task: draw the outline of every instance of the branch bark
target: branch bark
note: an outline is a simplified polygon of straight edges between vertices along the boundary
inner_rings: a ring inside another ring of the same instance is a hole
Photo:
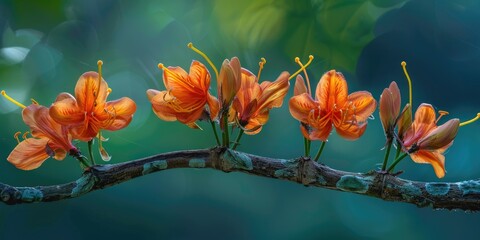
[[[480,211],[480,179],[449,183],[439,182],[419,182],[402,179],[392,175],[371,171],[367,173],[355,173],[336,170],[307,158],[285,159],[276,159],[249,154],[220,147],[209,149],[181,151],[160,154],[137,160],[117,164],[97,165],[86,170],[80,178],[75,181],[59,185],[28,187],[14,187],[0,182],[0,200],[7,204],[13,204],[55,201],[78,197],[84,194],[124,182],[137,177],[160,171],[176,168],[209,168],[229,172],[242,172],[265,177],[280,179],[296,182],[308,186],[312,186],[365,195],[374,197],[389,201],[402,202],[413,204],[419,207],[431,207],[435,209],[459,209],[469,211]]]

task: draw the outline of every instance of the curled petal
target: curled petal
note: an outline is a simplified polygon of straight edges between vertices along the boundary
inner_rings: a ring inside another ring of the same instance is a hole
[[[73,96],[68,93],[60,93],[55,101],[49,109],[49,113],[52,118],[57,122],[63,125],[71,126],[81,124],[85,121],[85,112],[80,109],[77,103],[77,101]]]
[[[283,103],[283,99],[288,92],[289,84],[288,77],[289,79],[289,72],[282,72],[278,78],[273,82],[264,81],[260,86],[262,93],[258,101],[259,106],[258,108],[261,112],[262,109],[268,109],[281,107]]]
[[[435,151],[431,151],[421,150],[420,151],[410,154],[410,156],[414,162],[419,163],[424,163],[431,164],[434,170],[437,177],[439,178],[443,178],[445,174],[445,158],[442,154]]]
[[[38,168],[44,161],[50,157],[47,151],[46,147],[48,143],[48,139],[41,139],[29,138],[19,143],[10,154],[6,159],[16,167],[23,170],[30,170]]]
[[[325,111],[332,111],[335,107],[340,108],[345,105],[348,95],[348,89],[346,81],[342,73],[331,70],[323,75],[320,80],[317,86],[316,93],[316,97],[320,105],[320,108]]]
[[[149,96],[153,111],[160,119],[167,121],[173,121],[177,120],[176,116],[176,112],[171,108],[170,104],[166,101],[170,98],[171,98],[168,92],[167,91],[163,91],[153,92],[157,90],[152,91],[148,90],[150,91],[147,91],[147,96]],[[157,93],[155,96],[151,97],[153,93]]]
[[[375,110],[376,106],[376,102],[375,100],[369,92],[365,91],[358,91],[353,93],[348,96],[348,103],[352,102],[353,108],[355,110],[352,111],[355,116],[356,121],[361,122],[363,122],[367,120],[369,116],[373,115],[372,114]]]
[[[311,111],[317,108],[318,108],[318,103],[313,100],[310,95],[306,94],[308,93],[305,93],[298,95],[291,98],[289,102],[289,109],[292,116],[296,119],[302,122],[308,122],[308,117]]]
[[[127,126],[131,122],[133,115],[136,110],[136,106],[135,102],[131,99],[127,97],[124,97],[113,101],[108,101],[105,107],[105,112],[108,116],[108,120],[103,122],[105,126],[101,128],[108,130],[113,131],[121,129]]]
[[[345,122],[345,123],[336,128],[336,132],[341,136],[346,139],[351,140],[355,140],[361,137],[365,131],[366,129],[367,123],[365,122],[361,124],[353,124]]]

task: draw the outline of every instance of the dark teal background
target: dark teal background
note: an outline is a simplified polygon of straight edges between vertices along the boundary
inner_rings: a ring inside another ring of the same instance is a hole
[[[479,111],[480,67],[480,3],[476,1],[419,0],[289,1],[204,1],[100,1],[88,0],[52,1],[0,0],[0,89],[5,89],[10,95],[27,104],[32,97],[47,107],[61,91],[72,92],[78,77],[84,72],[97,69],[96,63],[99,58],[104,61],[103,75],[112,89],[110,100],[128,96],[137,102],[138,109],[130,126],[124,130],[104,133],[110,140],[104,144],[112,157],[111,164],[174,150],[208,148],[215,144],[208,124],[200,123],[204,131],[192,130],[179,123],[161,121],[152,112],[144,91],[150,88],[164,89],[157,63],[188,68],[193,59],[204,60],[185,46],[189,41],[209,55],[217,66],[226,58],[238,56],[243,66],[256,73],[260,56],[268,60],[261,79],[274,80],[282,70],[293,72],[298,69],[293,60],[296,55],[306,60],[310,53],[316,57],[308,71],[314,86],[325,71],[334,68],[345,73],[350,91],[368,90],[378,99],[381,92],[392,81],[398,81],[406,104],[408,93],[400,62],[405,59],[413,81],[414,107],[425,101],[463,121],[472,118]],[[351,194],[316,188],[308,188],[294,183],[236,173],[226,173],[210,170],[176,169],[153,174],[77,198],[58,202],[12,206],[0,205],[0,239],[61,238],[77,239],[92,238],[158,238],[173,239],[212,238],[235,239],[316,239],[320,238],[397,239],[453,238],[472,239],[478,236],[479,214],[456,211],[438,211]],[[60,162],[49,159],[38,169],[31,171],[18,170],[5,160],[17,143],[12,137],[15,132],[28,130],[21,120],[21,110],[1,98],[0,108],[0,182],[18,186],[58,184],[77,179],[82,173],[76,160],[68,158]],[[365,172],[376,168],[383,158],[383,131],[376,111],[363,137],[351,143],[332,134],[320,160],[329,166],[346,171]],[[272,110],[270,120],[259,135],[243,137],[239,150],[270,157],[293,158],[303,154],[303,142],[297,122],[290,115],[285,103],[282,108]],[[461,129],[453,145],[446,155],[447,176],[439,181],[456,181],[479,178],[480,164],[477,151],[480,145],[480,126],[478,122]],[[397,168],[405,171],[403,178],[424,181],[438,181],[430,165],[415,164],[407,158]],[[78,143],[79,147],[86,153],[86,144]],[[285,102],[292,96],[291,89]],[[212,92],[216,90],[214,78]]]

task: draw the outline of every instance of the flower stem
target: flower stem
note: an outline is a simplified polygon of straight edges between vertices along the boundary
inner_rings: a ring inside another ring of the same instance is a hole
[[[214,121],[210,120],[211,125],[213,130],[217,145],[220,146],[220,142],[217,131],[215,126]]]
[[[240,140],[243,135],[244,131],[243,129],[240,129],[235,141],[233,146],[232,149],[233,150],[237,149],[236,148],[239,144]]]
[[[320,157],[322,153],[326,143],[326,141],[323,141],[321,144],[321,145],[314,159],[314,161],[317,161],[318,163],[318,160]]]
[[[96,165],[93,154],[92,149],[92,147],[94,140],[93,138],[92,140],[88,141],[88,149],[90,160],[92,164],[92,165]]]
[[[398,158],[401,152],[402,148],[401,141],[400,143],[397,139],[397,146],[395,158],[396,159]]]
[[[385,170],[387,165],[388,159],[390,152],[392,144],[392,139],[389,139],[387,142],[387,147],[383,163],[382,167],[382,171],[384,171]]]
[[[222,120],[223,124],[223,146],[227,147],[228,149],[229,145],[229,140],[228,123],[228,118],[227,116],[223,116]]]
[[[407,153],[405,153],[401,155],[397,158],[396,159],[388,169],[387,172],[389,172],[393,171],[394,167],[409,154]]]
[[[305,157],[309,157],[310,155],[310,143],[311,143],[309,139],[308,141],[308,139],[304,137],[304,153]]]

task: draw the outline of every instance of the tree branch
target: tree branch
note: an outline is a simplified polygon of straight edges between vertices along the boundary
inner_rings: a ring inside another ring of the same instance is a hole
[[[82,176],[76,181],[60,185],[29,187],[15,187],[0,183],[0,195],[1,201],[7,204],[14,204],[38,202],[48,202],[77,197],[90,192],[124,182],[131,179],[159,171],[176,168],[209,168],[228,172],[237,171],[265,177],[281,179],[300,183],[306,186],[313,186],[354,193],[375,197],[385,200],[415,204],[419,207],[431,207],[435,209],[459,209],[473,211],[480,210],[480,179],[449,183],[437,182],[420,182],[405,180],[392,175],[372,171],[364,174],[339,171],[306,158],[301,158],[286,160],[263,157],[219,147],[210,149],[180,151],[161,154],[141,159],[117,164],[97,165],[85,171]]]

